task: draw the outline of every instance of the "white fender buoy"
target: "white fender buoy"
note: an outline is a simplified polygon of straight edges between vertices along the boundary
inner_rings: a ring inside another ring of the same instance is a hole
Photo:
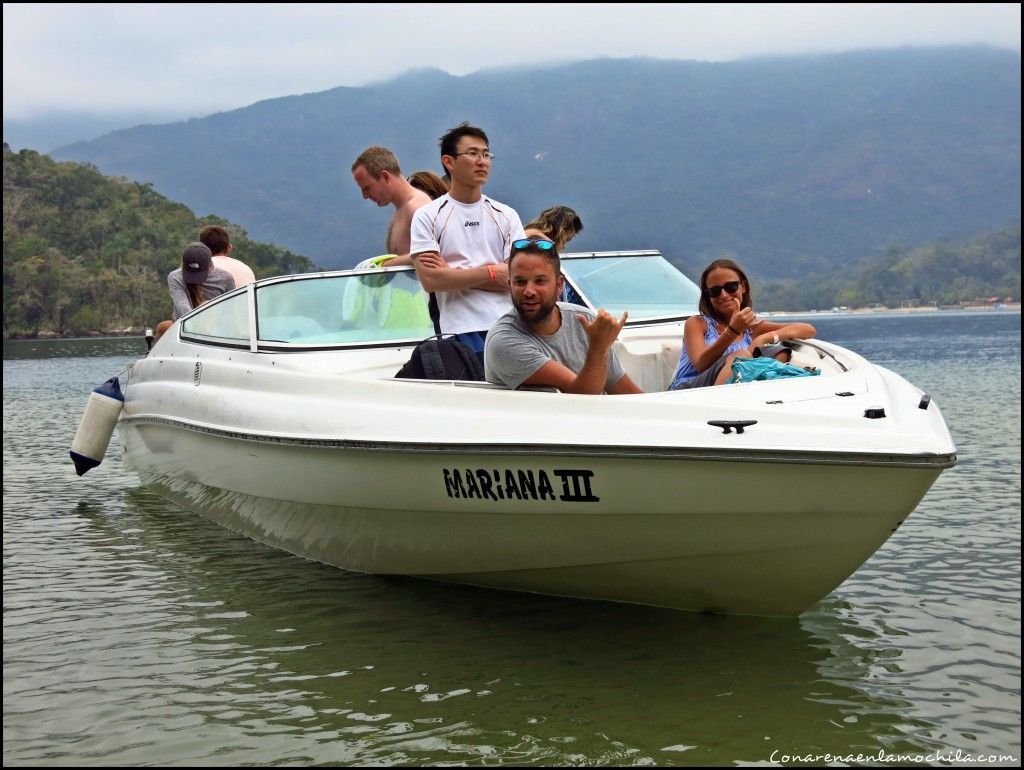
[[[70,455],[79,476],[100,464],[105,454],[124,403],[124,399],[117,376],[101,384],[92,391],[71,446]]]

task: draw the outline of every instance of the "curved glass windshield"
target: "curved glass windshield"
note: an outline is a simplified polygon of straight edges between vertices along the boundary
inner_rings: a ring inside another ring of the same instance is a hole
[[[617,317],[627,310],[631,321],[654,318],[689,316],[698,313],[699,287],[660,255],[617,256],[612,255],[564,259],[562,269],[570,283],[585,302],[595,309],[603,308]]]
[[[249,328],[248,297],[247,292],[240,292],[228,298],[212,304],[208,307],[190,315],[182,321],[182,333],[238,342],[242,341],[248,344],[250,336]]]
[[[428,296],[423,290],[413,270],[369,270],[360,273],[301,275],[257,283],[254,288],[257,344],[314,347],[417,342],[435,334],[428,308]],[[631,321],[695,315],[700,290],[659,254],[610,255],[573,257],[562,260],[562,269],[584,304],[619,315],[628,309]],[[250,342],[248,291],[244,291],[216,301],[186,317],[182,331],[210,342]]]
[[[354,275],[315,276],[256,286],[257,337],[260,342],[287,343],[313,346],[420,340],[435,333],[428,309],[428,296],[423,291],[413,271],[377,271]]]

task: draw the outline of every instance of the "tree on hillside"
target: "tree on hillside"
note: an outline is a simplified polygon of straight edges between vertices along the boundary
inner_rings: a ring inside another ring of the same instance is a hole
[[[767,310],[804,310],[842,305],[854,307],[920,305],[954,305],[993,296],[1020,301],[1020,224],[1016,223],[999,231],[982,235],[959,243],[937,242],[913,248],[890,248],[882,255],[864,260],[845,276],[805,277],[799,280],[768,281],[760,292],[758,307]]]
[[[167,200],[148,185],[104,176],[91,164],[59,163],[28,149],[14,154],[5,143],[3,162],[3,211],[4,233],[3,282],[4,301],[3,318],[4,335],[31,335],[43,331],[72,334],[146,326],[171,315],[165,276],[179,265],[183,246],[196,239],[202,227],[216,223],[230,231],[236,255],[249,263],[258,277],[309,271],[313,266],[309,260],[277,246],[250,241],[242,228],[215,216],[199,218],[185,206]]]

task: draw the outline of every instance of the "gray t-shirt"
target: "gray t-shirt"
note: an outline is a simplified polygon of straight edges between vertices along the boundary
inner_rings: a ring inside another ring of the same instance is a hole
[[[168,288],[173,304],[172,321],[194,310],[182,274],[182,269],[178,268],[168,275]],[[204,302],[236,288],[233,276],[227,271],[217,268],[211,268],[205,281],[198,285],[200,299]]]
[[[485,345],[485,376],[489,382],[517,388],[550,360],[560,362],[578,375],[585,363],[590,341],[577,318],[578,313],[592,320],[596,314],[580,305],[558,302],[562,322],[558,332],[549,336],[538,335],[523,322],[515,309],[501,316],[488,333]],[[609,351],[608,368],[605,391],[616,384],[625,373],[614,351]]]

